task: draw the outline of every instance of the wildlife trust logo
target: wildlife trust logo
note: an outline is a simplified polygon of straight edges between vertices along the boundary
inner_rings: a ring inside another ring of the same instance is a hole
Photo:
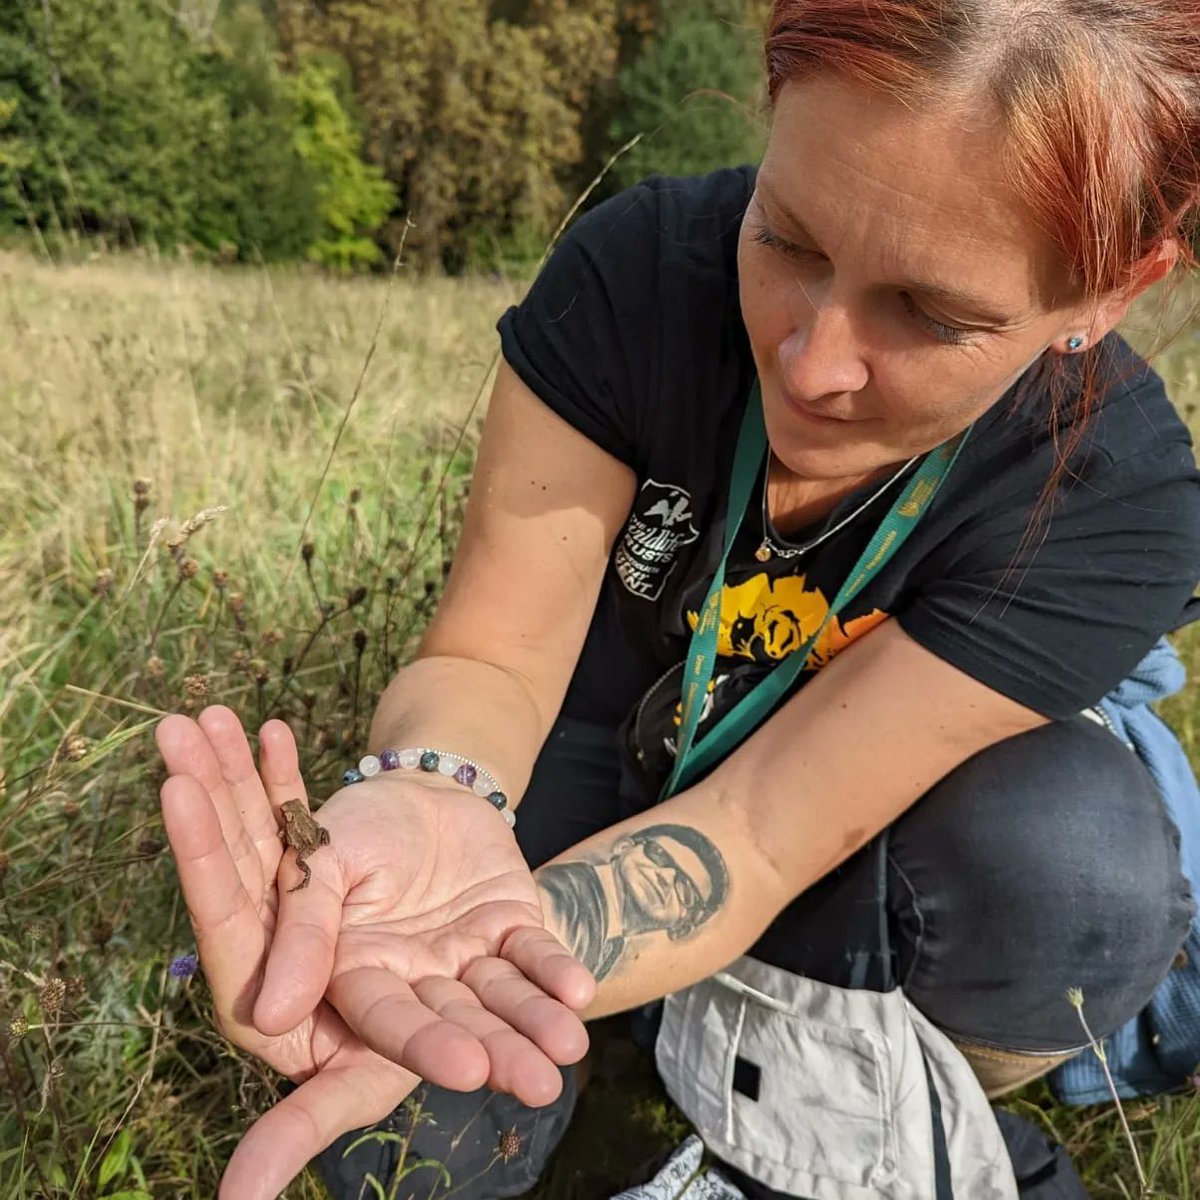
[[[692,522],[691,497],[689,492],[677,486],[647,480],[642,487],[615,553],[614,564],[618,577],[632,595],[652,601],[659,598],[666,580],[674,566],[679,549],[698,540],[699,532]]]

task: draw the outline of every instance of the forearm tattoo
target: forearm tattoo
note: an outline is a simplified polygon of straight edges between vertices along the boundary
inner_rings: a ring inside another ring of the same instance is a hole
[[[604,852],[542,867],[536,875],[550,921],[573,954],[601,981],[622,963],[632,937],[663,932],[672,942],[690,937],[725,905],[729,884],[726,863],[713,842],[691,826],[659,823],[618,839]]]

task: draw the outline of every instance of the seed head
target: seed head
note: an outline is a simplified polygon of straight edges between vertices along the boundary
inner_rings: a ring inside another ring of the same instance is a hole
[[[135,512],[140,514],[151,504],[152,482],[145,478],[139,478],[134,481],[133,487],[134,505]]]
[[[222,569],[218,569],[213,572],[213,583],[214,587],[221,591],[227,588],[229,581],[229,577],[228,572]]]
[[[33,922],[26,927],[26,935],[31,943],[37,943],[43,940],[46,935],[46,930],[44,925],[39,922]]]
[[[109,568],[103,568],[97,572],[91,588],[92,594],[98,597],[106,597],[111,593],[114,582],[114,572]]]
[[[261,641],[264,647],[268,648],[283,641],[285,637],[283,630],[276,627],[267,630],[262,634]]]
[[[199,565],[198,561],[188,555],[179,560],[178,568],[180,578],[184,580],[189,580],[195,578],[199,572]]]
[[[522,1152],[522,1140],[514,1125],[510,1130],[501,1134],[497,1146],[497,1152],[505,1164]]]
[[[270,679],[271,673],[269,664],[263,658],[254,658],[250,660],[249,665],[256,683],[260,685],[265,685]]]
[[[362,489],[359,487],[353,487],[349,494],[349,504],[356,504],[360,502],[362,498]]]
[[[315,544],[310,540],[303,542],[301,549],[301,555],[303,560],[306,564],[311,562],[315,553]]]
[[[62,810],[63,814],[68,820],[73,819],[79,815],[80,811],[80,806],[77,801],[72,798],[68,798],[63,801]]]
[[[346,605],[348,609],[352,609],[361,603],[366,598],[367,592],[367,587],[359,585],[347,593]]]
[[[12,1040],[16,1041],[25,1036],[29,1030],[28,1020],[22,1015],[18,1015],[10,1020],[8,1027],[9,1034]]]
[[[144,665],[144,673],[146,677],[154,680],[158,680],[163,678],[165,671],[165,665],[162,659],[158,655],[154,655],[147,659]]]
[[[66,995],[66,984],[64,980],[56,977],[48,981],[39,993],[39,1003],[42,1010],[46,1015],[52,1017],[61,1012]]]
[[[368,635],[363,629],[357,629],[354,634],[353,643],[357,654],[361,656],[365,650],[368,642]]]
[[[186,695],[190,698],[197,700],[202,700],[207,698],[209,694],[209,683],[206,674],[193,674],[185,677],[183,681]]]
[[[203,509],[185,522],[176,534],[165,543],[167,547],[177,558],[183,545],[198,531],[226,510],[226,506],[215,506],[215,507]]]
[[[69,761],[76,762],[82,760],[88,752],[89,744],[86,738],[73,734],[66,738],[62,746],[62,753]]]
[[[234,592],[229,594],[229,605],[232,612],[236,614],[241,614],[245,608],[245,595],[241,592]]]
[[[248,666],[249,660],[249,656],[246,651],[242,649],[237,649],[231,655],[230,662],[232,667],[236,670],[243,670]]]

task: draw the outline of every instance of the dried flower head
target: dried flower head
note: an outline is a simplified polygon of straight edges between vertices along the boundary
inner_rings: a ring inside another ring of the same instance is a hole
[[[349,494],[349,504],[356,504],[360,502],[362,498],[362,491],[361,487],[353,487]]]
[[[206,699],[209,695],[209,683],[207,675],[201,673],[185,676],[183,682],[186,695],[190,698],[200,700]]]
[[[158,680],[162,679],[165,673],[165,665],[162,659],[158,655],[154,655],[147,659],[144,665],[144,673],[146,677],[154,680]]]
[[[351,609],[362,603],[367,594],[367,587],[360,585],[348,592],[346,600],[347,609]]]
[[[270,680],[271,674],[270,666],[263,658],[252,658],[249,664],[255,682],[260,685],[264,685]]]
[[[179,551],[193,535],[206,525],[210,523],[226,510],[226,505],[203,509],[185,522],[176,534],[166,542],[167,548],[178,557]]]
[[[357,654],[362,655],[368,643],[368,635],[363,629],[357,629],[354,634],[353,643]]]
[[[175,978],[184,979],[190,978],[195,974],[198,964],[198,959],[196,953],[188,953],[174,958],[169,965],[168,970],[170,975]]]
[[[64,980],[56,977],[49,980],[42,988],[39,993],[39,1003],[42,1010],[46,1015],[52,1017],[61,1012],[66,995],[66,984]]]
[[[28,1020],[22,1015],[18,1015],[11,1019],[8,1026],[8,1032],[13,1041],[18,1040],[26,1035],[29,1030]]]
[[[306,540],[301,547],[301,557],[306,564],[311,562],[315,553],[315,544],[310,540]]]
[[[74,799],[69,797],[63,801],[62,808],[62,813],[68,820],[76,818],[80,812],[80,804]]]
[[[229,605],[232,612],[236,614],[241,614],[245,608],[245,595],[241,592],[234,592],[229,594]]]
[[[249,654],[243,649],[238,649],[232,652],[230,659],[231,666],[236,670],[243,670],[248,666],[249,660]]]
[[[71,733],[64,741],[61,748],[62,755],[70,761],[75,762],[82,760],[88,752],[89,744],[87,738]]]
[[[37,943],[43,940],[46,935],[46,927],[40,922],[32,922],[26,928],[26,935],[31,943]]]
[[[278,627],[274,627],[263,632],[261,640],[263,646],[268,648],[283,641],[285,637],[284,631]]]
[[[134,507],[136,513],[141,513],[151,504],[152,491],[152,481],[146,478],[136,478],[133,485]]]
[[[109,568],[102,568],[97,572],[91,588],[92,594],[98,597],[105,597],[111,594],[114,583],[114,572]]]
[[[184,556],[179,560],[178,565],[179,575],[182,580],[189,580],[195,578],[199,572],[200,566],[197,560],[189,556]]]
[[[229,576],[228,572],[222,569],[216,569],[213,573],[213,584],[216,589],[222,591],[227,588],[229,581]]]
[[[522,1140],[514,1125],[509,1131],[501,1133],[497,1147],[497,1152],[501,1159],[506,1163],[521,1153],[522,1147]]]
[[[161,838],[148,831],[140,836],[135,846],[136,853],[142,857],[154,857],[161,853],[164,848]]]

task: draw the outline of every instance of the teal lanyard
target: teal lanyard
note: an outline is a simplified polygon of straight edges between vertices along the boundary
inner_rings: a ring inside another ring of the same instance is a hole
[[[660,798],[664,799],[684,789],[699,774],[729,754],[769,714],[798,677],[817,642],[836,615],[874,579],[915,528],[956,461],[970,433],[970,428],[929,452],[880,525],[829,608],[823,622],[803,646],[781,662],[695,745],[694,740],[716,664],[722,597],[729,555],[745,515],[768,448],[758,380],[754,381],[735,450],[722,554],[691,640],[682,693],[682,715],[675,766]]]

